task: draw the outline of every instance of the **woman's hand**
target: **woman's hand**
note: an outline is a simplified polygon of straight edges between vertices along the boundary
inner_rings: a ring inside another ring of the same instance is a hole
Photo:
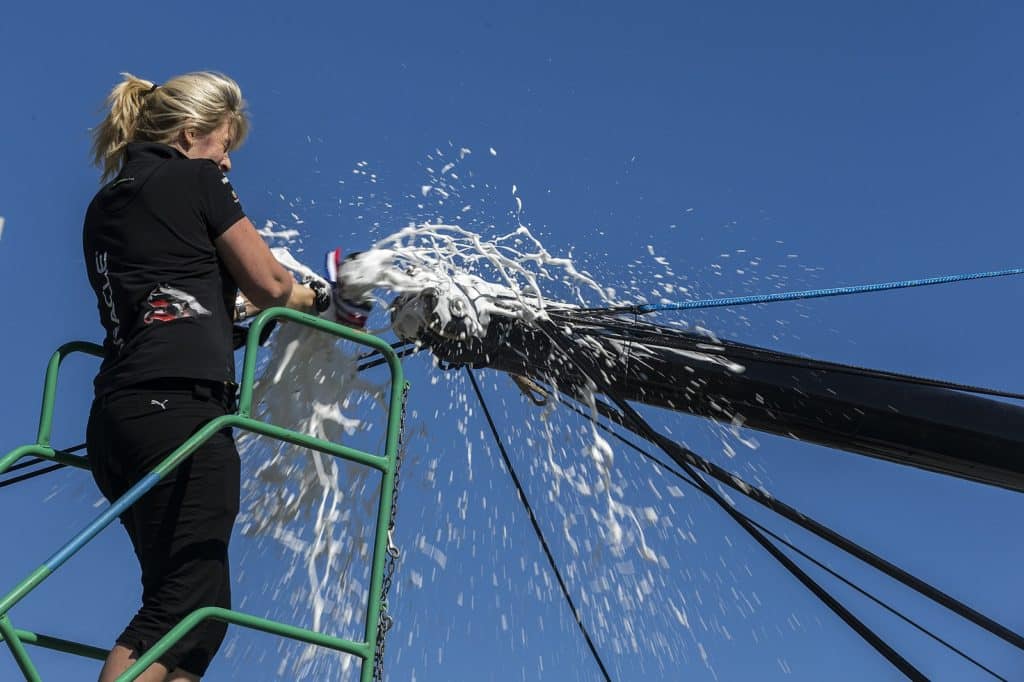
[[[316,303],[316,293],[308,286],[295,282],[285,306],[289,308],[314,315],[318,314]]]
[[[305,280],[301,283],[295,283],[284,306],[296,310],[316,315],[321,313],[329,307],[330,297],[330,291],[326,283],[319,280]],[[233,322],[238,323],[251,318],[258,314],[262,309],[254,304],[243,293],[239,292],[236,297],[234,311]]]

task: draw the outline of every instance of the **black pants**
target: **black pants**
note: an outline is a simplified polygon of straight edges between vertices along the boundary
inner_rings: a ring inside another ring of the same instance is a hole
[[[142,568],[142,607],[116,641],[141,655],[192,611],[204,606],[231,607],[228,544],[239,505],[240,462],[230,429],[218,432],[120,516]],[[230,411],[232,396],[223,395],[216,385],[179,380],[162,380],[115,391],[94,401],[87,429],[88,455],[95,481],[108,500],[116,500],[208,421]],[[170,670],[177,668],[202,676],[226,635],[227,624],[209,620],[200,624],[158,660]]]

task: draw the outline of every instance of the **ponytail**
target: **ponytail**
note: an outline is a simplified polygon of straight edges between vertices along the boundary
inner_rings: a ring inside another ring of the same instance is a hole
[[[92,132],[92,155],[94,164],[102,169],[101,182],[115,175],[121,170],[126,144],[135,141],[148,141],[172,145],[183,130],[193,128],[203,135],[213,131],[227,119],[231,124],[231,150],[238,149],[247,134],[249,124],[240,88],[231,78],[214,72],[194,72],[175,77],[159,85],[123,72],[123,81],[113,88],[106,100],[107,115]]]
[[[92,130],[92,155],[94,164],[102,169],[101,180],[105,181],[117,173],[120,168],[127,143],[133,140],[146,97],[153,89],[154,83],[136,77],[128,73],[122,73],[124,80],[113,88],[106,100],[107,115],[99,125]]]

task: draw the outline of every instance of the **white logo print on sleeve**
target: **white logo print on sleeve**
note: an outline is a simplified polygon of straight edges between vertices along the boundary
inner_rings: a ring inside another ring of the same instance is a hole
[[[109,319],[113,326],[111,333],[112,343],[119,352],[125,343],[120,337],[120,323],[114,303],[113,297],[112,286],[108,269],[108,256],[107,252],[95,253],[94,265],[96,273],[103,278],[103,282],[100,293],[103,301],[107,308]]]
[[[237,194],[230,185],[229,180],[226,175],[222,175],[221,183],[227,186],[231,193],[234,203],[239,203],[238,195]]]

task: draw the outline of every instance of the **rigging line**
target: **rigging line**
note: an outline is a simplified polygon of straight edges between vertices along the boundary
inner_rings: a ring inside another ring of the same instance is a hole
[[[33,458],[19,462],[10,466],[4,471],[4,475],[14,471],[26,468],[48,461],[50,461],[44,458],[34,457]]]
[[[387,359],[384,356],[370,361],[356,367],[356,371],[359,372],[387,363]],[[414,354],[427,349],[427,346],[417,346],[405,349],[396,353],[396,357],[401,358]]]
[[[6,476],[0,483],[0,488],[38,476],[68,466],[63,463],[57,463],[47,468],[34,471],[29,474],[16,477],[8,476],[11,472],[27,468],[53,460],[48,458],[34,457],[28,460],[16,463],[6,469],[1,476]],[[82,443],[69,448],[54,450],[54,454],[61,455],[69,455],[85,448],[87,443]]]
[[[1024,274],[1024,268],[1019,267],[995,271],[968,273],[927,278],[861,285],[769,294],[730,297],[656,304],[645,304],[605,309],[609,312],[635,312],[645,314],[661,311],[669,311],[745,305],[848,295],[949,283],[987,278]]]
[[[2,488],[31,479],[36,477],[65,467],[67,465],[60,463],[48,467],[40,469],[18,476],[8,478],[0,482],[0,488]]]
[[[853,365],[784,354],[731,342],[727,345],[709,340],[703,344],[695,340],[689,343],[665,343],[669,340],[678,341],[679,337],[652,331],[635,335],[630,329],[631,323],[623,323],[619,325],[601,325],[613,334],[591,334],[585,329],[576,328],[577,333],[605,338],[620,338],[632,342],[637,340],[652,346],[668,348],[694,349],[710,355],[719,355],[734,359],[747,359],[786,366],[848,374],[912,384],[1024,401],[1024,394],[984,387],[861,367]],[[720,348],[707,347],[716,345]]]
[[[708,354],[725,356],[734,359],[747,359],[776,364],[877,378],[1019,400],[1024,400],[1024,394],[1002,390],[869,368],[777,352],[732,341],[698,340],[670,329],[644,323],[601,320],[585,320],[586,324],[599,328],[601,333],[592,332],[579,324],[578,318],[563,318],[567,321],[575,324],[574,331],[582,335],[637,341],[656,347],[699,351]]]
[[[38,457],[34,457],[25,461],[18,462],[9,467],[5,470],[5,474],[51,460],[48,458]],[[86,443],[81,443],[68,448],[54,450],[54,455],[69,455],[79,451],[86,447]]]
[[[466,366],[466,371],[479,401],[503,460],[515,486],[519,497],[525,508],[531,523],[564,596],[571,609],[574,618],[585,640],[587,645],[605,680],[610,682],[611,678],[583,622],[579,611],[575,605],[556,563],[531,506],[501,439],[473,372],[470,368]]]
[[[1007,682],[1007,680],[955,646],[934,633],[851,581],[750,517],[742,514],[755,526],[776,540],[868,598],[958,655],[1000,680]],[[569,403],[562,403],[569,409],[589,421],[661,468],[675,476],[685,484],[699,491],[698,486],[686,476],[651,454],[647,452],[589,414]]]
[[[362,360],[367,359],[381,353],[377,350],[369,350],[358,355],[357,359]],[[414,343],[410,341],[401,340],[394,342],[389,344],[392,349],[397,350],[403,346]]]
[[[779,542],[850,587],[945,647],[994,677],[1004,682],[1008,682],[1008,680],[944,639],[918,623],[904,614],[805,552],[756,521],[751,519],[752,524]]]
[[[885,574],[987,631],[1020,649],[1024,649],[1024,637],[1012,630],[892,563],[762,490],[747,483],[740,478],[682,446],[666,439],[666,445],[691,464],[740,493],[802,527]],[[635,428],[606,404],[596,401],[598,411],[614,422],[647,439],[646,435]],[[671,453],[667,453],[675,461],[680,461]]]
[[[691,476],[705,495],[709,497],[779,563],[873,648],[901,672],[912,680],[927,680],[926,676],[858,618],[812,578],[756,528],[703,479],[685,459],[672,452],[666,445],[675,443],[656,432],[628,403],[612,394],[606,393],[619,408],[643,433],[644,437],[659,446]],[[549,334],[550,341],[596,386],[602,386],[594,380],[594,376],[601,376],[600,371],[588,372],[577,358],[571,355],[555,336]]]

